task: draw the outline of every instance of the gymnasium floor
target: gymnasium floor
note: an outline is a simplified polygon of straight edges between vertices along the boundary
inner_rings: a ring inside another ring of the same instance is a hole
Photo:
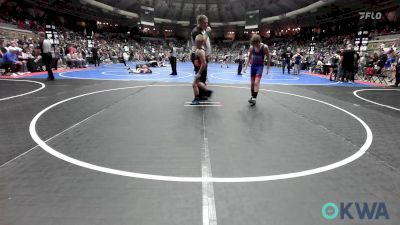
[[[131,75],[121,64],[105,65],[101,67],[58,73],[54,82],[45,81],[46,75],[29,75],[19,79],[0,79],[0,134],[0,225],[99,225],[178,225],[207,224],[234,225],[390,224],[397,225],[400,220],[400,156],[399,152],[400,114],[400,89],[383,88],[362,83],[350,84],[330,81],[324,77],[304,74],[299,76],[282,75],[280,69],[272,68],[270,75],[263,77],[261,90],[255,107],[249,107],[247,101],[250,96],[248,71],[242,76],[236,76],[237,64],[226,69],[217,64],[209,64],[209,86],[214,92],[213,98],[202,106],[194,107],[187,104],[194,98],[191,84],[193,73],[191,63],[178,63],[178,76],[167,75],[172,72],[169,67],[154,69],[151,75]],[[363,204],[384,203],[389,218],[360,219],[354,204],[349,209],[354,218],[338,216],[330,221],[322,216],[321,209],[328,201],[336,204],[358,203]]]

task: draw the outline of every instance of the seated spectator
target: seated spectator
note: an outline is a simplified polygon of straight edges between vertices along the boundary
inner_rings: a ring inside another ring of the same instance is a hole
[[[25,47],[20,54],[19,58],[22,63],[22,71],[23,73],[27,73],[29,72],[28,65],[30,63],[33,61],[33,57],[31,53],[29,51],[29,47]]]
[[[0,52],[0,66],[1,70],[2,70],[0,75],[6,74],[5,73],[5,71],[2,66],[3,62],[4,53],[5,54],[7,53],[7,49],[3,48],[5,47],[1,47]]]
[[[72,53],[68,53],[66,56],[66,63],[69,68],[76,68],[77,66],[77,61],[74,57]]]
[[[384,67],[388,58],[386,53],[385,53],[383,49],[382,49],[380,54],[379,57],[379,58],[376,64],[377,68],[377,74],[381,74]]]
[[[394,50],[392,49],[390,50],[389,50],[387,54],[388,56],[384,66],[384,68],[388,73],[388,78],[391,80],[388,82],[392,82],[395,78],[395,74],[396,60],[396,54]]]
[[[53,52],[52,63],[52,69],[53,67],[56,71],[58,68],[58,67],[62,67],[63,65],[62,60],[62,56],[61,49],[58,47],[56,47],[54,53]]]
[[[317,62],[317,63],[314,69],[314,73],[321,73],[323,70],[323,62],[319,59]]]
[[[3,58],[4,55],[7,51],[6,47],[5,49],[6,43],[7,42],[3,39],[0,39],[0,58]]]
[[[116,51],[114,50],[112,50],[111,55],[111,59],[113,63],[117,63],[118,61],[118,56]]]
[[[78,48],[75,54],[74,54],[76,61],[78,67],[80,68],[84,68],[86,64],[86,60],[84,58],[80,49]]]
[[[22,62],[18,60],[18,51],[17,49],[13,47],[9,47],[8,50],[3,56],[1,64],[1,68],[5,70],[5,73],[6,75],[12,73],[11,75],[18,75],[15,73],[20,72]]]
[[[102,54],[101,60],[103,63],[107,63],[108,64],[112,63],[112,62],[108,53],[106,52]]]
[[[75,47],[77,46],[72,46],[72,45],[68,47],[68,52],[72,54],[74,54],[76,52],[76,48]]]
[[[42,57],[40,53],[41,53],[40,49],[33,49],[33,45],[31,48],[30,46],[30,52],[31,50],[32,54],[34,60],[32,64],[32,70],[30,70],[28,71],[34,72],[43,71],[43,66]]]

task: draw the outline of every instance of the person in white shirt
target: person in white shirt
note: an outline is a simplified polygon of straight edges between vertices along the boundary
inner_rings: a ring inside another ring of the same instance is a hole
[[[73,68],[77,67],[77,65],[76,61],[73,56],[73,54],[69,53],[66,55],[66,60],[67,66],[71,67],[69,68]]]
[[[249,54],[245,54],[244,61],[244,65],[247,65],[248,63],[248,58],[249,60],[248,55]],[[247,73],[246,72],[247,67],[245,66],[244,70],[243,68],[243,73]]]
[[[179,48],[175,47],[173,43],[171,42],[169,43],[170,51],[170,57],[169,57],[172,70],[172,73],[169,75],[177,75],[176,67],[177,57],[177,50],[183,50],[183,48]]]
[[[72,53],[72,57],[75,61],[76,65],[78,68],[82,68],[83,64],[81,59],[79,55],[79,52],[78,51],[76,52],[73,54]]]
[[[29,53],[29,48],[24,48],[26,49],[22,49],[24,50],[20,52],[19,60],[20,59],[22,63],[22,72],[25,73],[31,73],[28,70],[28,65],[29,59],[30,61],[33,57],[32,54]]]
[[[125,62],[129,61],[129,54],[128,53],[124,51],[122,54],[122,56]]]
[[[87,67],[85,66],[86,64],[86,60],[83,56],[82,51],[79,47],[76,54],[77,58],[78,62],[79,60],[79,64],[83,69],[83,67]]]
[[[55,79],[53,74],[51,66],[52,60],[52,53],[51,44],[50,40],[46,39],[45,38],[45,34],[44,32],[40,32],[38,33],[39,37],[39,47],[41,51],[41,53],[42,61],[46,68],[47,73],[48,71],[48,76],[47,80],[53,80]]]

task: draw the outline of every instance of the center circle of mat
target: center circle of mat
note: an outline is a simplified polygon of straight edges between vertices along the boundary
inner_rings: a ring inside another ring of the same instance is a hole
[[[192,87],[187,85],[145,85],[141,86],[134,86],[110,89],[92,92],[76,96],[60,101],[49,106],[38,113],[32,120],[29,127],[29,131],[32,138],[41,148],[50,154],[58,158],[81,167],[101,172],[128,177],[164,181],[187,182],[222,182],[227,183],[250,182],[270,181],[294,178],[306,176],[320,173],[335,169],[348,164],[363,156],[372,144],[373,136],[372,132],[368,125],[361,119],[352,113],[344,109],[324,101],[300,95],[284,92],[272,90],[260,89],[260,91],[269,92],[287,95],[305,99],[326,105],[343,112],[349,115],[355,119],[364,127],[366,134],[366,138],[364,143],[357,152],[348,157],[337,162],[320,167],[296,172],[263,176],[245,177],[185,177],[167,176],[151,174],[139,173],[114,169],[92,164],[73,158],[61,153],[54,149],[38,136],[36,129],[36,125],[39,118],[49,110],[59,105],[72,100],[95,94],[130,89],[152,87]],[[211,87],[215,87],[241,89],[250,89],[246,87],[218,85],[208,85]]]

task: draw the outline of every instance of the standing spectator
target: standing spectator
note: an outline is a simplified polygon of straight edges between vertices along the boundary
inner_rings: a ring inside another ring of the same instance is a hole
[[[378,57],[377,64],[376,64],[378,68],[377,73],[380,74],[381,74],[384,67],[386,63],[388,57],[383,48],[382,48],[380,53]]]
[[[97,64],[98,68],[100,66],[100,62],[98,50],[97,46],[96,45],[90,50],[92,51],[92,55],[95,66],[95,68]]]
[[[129,56],[130,57],[128,53],[129,52],[123,51],[122,56],[123,59],[125,63],[125,67],[126,66],[126,62],[130,61],[129,60]]]
[[[340,51],[338,51],[331,57],[330,62],[331,66],[330,67],[330,71],[329,73],[330,77],[330,81],[332,81],[337,80],[338,68],[338,63],[340,59]]]
[[[357,60],[357,56],[356,53],[353,49],[351,44],[349,44],[347,49],[343,52],[342,64],[343,74],[342,78],[342,82],[344,81],[344,77],[346,77],[346,81],[350,83],[354,82],[354,70],[355,64]]]
[[[300,67],[301,61],[303,57],[301,54],[301,52],[300,48],[298,48],[296,53],[293,57],[294,63],[294,75],[298,75],[300,74],[300,70],[301,68]]]
[[[292,48],[288,47],[286,52],[285,52],[281,55],[282,61],[282,72],[284,75],[285,71],[285,67],[287,67],[288,73],[289,74],[290,74],[291,64],[291,60],[293,56],[293,52],[292,54],[291,49]]]

